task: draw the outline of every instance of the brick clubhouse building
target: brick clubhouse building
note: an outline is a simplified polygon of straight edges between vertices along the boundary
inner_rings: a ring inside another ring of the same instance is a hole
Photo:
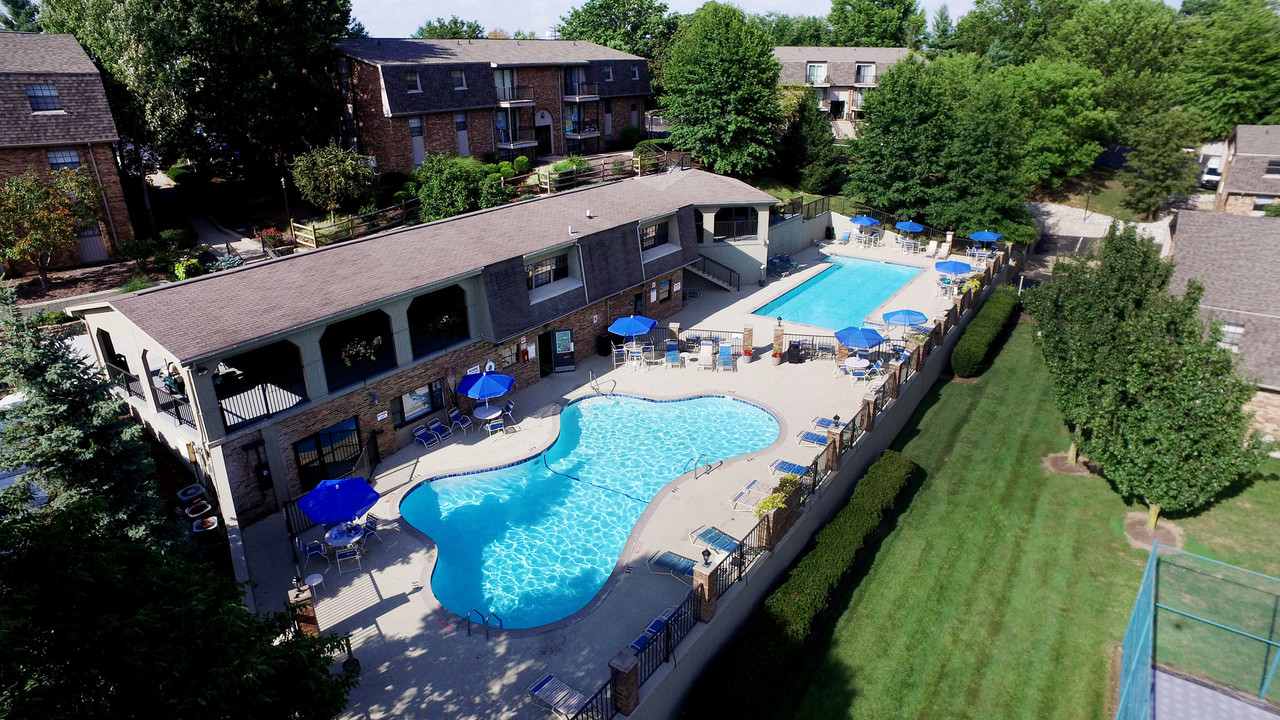
[[[70,309],[87,322],[97,361],[118,380],[130,408],[170,449],[196,462],[217,496],[228,530],[262,519],[325,479],[351,476],[365,449],[383,456],[413,442],[412,427],[444,416],[451,406],[468,413],[473,401],[456,393],[457,381],[474,369],[491,367],[516,378],[517,387],[528,387],[550,372],[555,349],[572,348],[557,360],[580,362],[595,351],[595,341],[617,317],[636,313],[663,320],[681,310],[684,270],[714,238],[714,215],[725,207],[756,212],[764,234],[774,198],[739,181],[692,169],[624,180],[504,206],[170,284]],[[569,329],[573,343],[553,348],[552,337]]]
[[[75,254],[55,259],[55,265],[108,260],[118,242],[134,237],[119,175],[113,146],[119,139],[99,71],[72,35],[0,32],[0,182],[32,170],[44,175],[61,168],[78,169],[92,178],[100,186],[101,221],[84,226]]]
[[[489,40],[347,39],[337,41],[337,83],[344,100],[342,135],[345,146],[375,158],[378,171],[409,173],[429,152],[481,157],[487,154],[502,159],[601,152],[626,126],[643,126],[645,100],[650,92],[649,68],[643,58],[587,42],[542,40]]]

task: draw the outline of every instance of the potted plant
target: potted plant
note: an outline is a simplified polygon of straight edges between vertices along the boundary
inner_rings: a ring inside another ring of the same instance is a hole
[[[746,347],[748,348],[744,348],[739,360],[739,364],[742,365],[750,364],[754,358],[752,348]]]
[[[774,365],[780,365],[782,361],[783,354],[781,350],[775,349],[771,355],[771,363]]]

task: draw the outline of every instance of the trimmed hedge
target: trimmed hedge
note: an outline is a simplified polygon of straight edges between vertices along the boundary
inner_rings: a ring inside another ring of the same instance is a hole
[[[967,378],[976,376],[989,352],[991,346],[1006,325],[1014,309],[1018,306],[1020,299],[1015,290],[1009,286],[1001,286],[993,292],[977,315],[971,321],[952,352],[951,361],[952,370],[957,377]]]
[[[801,558],[783,583],[766,598],[762,608],[723,651],[707,672],[707,686],[720,687],[731,680],[736,692],[713,694],[717,710],[728,715],[756,717],[780,688],[779,681],[789,675],[801,661],[804,645],[832,597],[848,575],[860,550],[881,524],[885,511],[892,507],[901,491],[918,472],[918,466],[903,455],[887,449],[858,482],[847,505],[815,537],[808,552]]]

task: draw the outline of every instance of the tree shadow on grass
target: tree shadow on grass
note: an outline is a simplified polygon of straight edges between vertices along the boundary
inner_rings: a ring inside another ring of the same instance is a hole
[[[1280,473],[1272,472],[1266,472],[1260,469],[1251,473],[1243,475],[1224,488],[1214,500],[1199,509],[1188,511],[1161,511],[1161,517],[1166,519],[1175,520],[1198,516],[1210,511],[1222,502],[1232,499],[1240,495],[1257,483],[1268,482],[1280,482]],[[1142,504],[1135,499],[1130,504],[1137,505]],[[1126,498],[1126,502],[1130,502],[1130,498]],[[1112,485],[1113,491],[1116,486]]]

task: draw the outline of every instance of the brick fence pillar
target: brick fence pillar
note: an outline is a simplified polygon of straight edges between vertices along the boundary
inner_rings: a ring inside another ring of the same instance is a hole
[[[773,333],[773,341],[772,352],[782,352],[785,350],[784,329],[780,327],[775,327]]]
[[[309,586],[303,585],[301,589],[290,590],[287,594],[289,603],[295,605],[295,620],[301,633],[314,637],[321,637],[312,598],[312,594]]]
[[[638,657],[624,650],[620,652],[610,661],[609,666],[611,670],[612,699],[615,710],[622,715],[629,715],[638,707],[640,687]]]
[[[849,348],[841,343],[837,343],[836,354],[836,360],[838,364],[842,365],[849,356]]]
[[[753,326],[745,326],[743,332],[743,347],[744,351],[749,350],[754,354],[754,330]]]
[[[833,472],[839,469],[841,459],[844,448],[841,447],[841,428],[833,425],[827,432],[828,444],[824,454],[825,464],[825,469],[829,472]]]
[[[721,563],[729,558],[730,554],[720,554],[719,558],[713,558],[711,565],[696,563],[694,568],[693,587],[697,595],[695,618],[701,622],[709,622],[715,615],[719,593],[716,572]]]
[[[889,372],[884,387],[885,394],[890,399],[897,399],[900,387],[901,369],[902,363],[899,359],[889,362]]]
[[[875,424],[875,410],[876,396],[874,392],[869,392],[864,395],[863,405],[860,410],[860,418],[859,425],[862,429],[864,433],[872,431]]]

